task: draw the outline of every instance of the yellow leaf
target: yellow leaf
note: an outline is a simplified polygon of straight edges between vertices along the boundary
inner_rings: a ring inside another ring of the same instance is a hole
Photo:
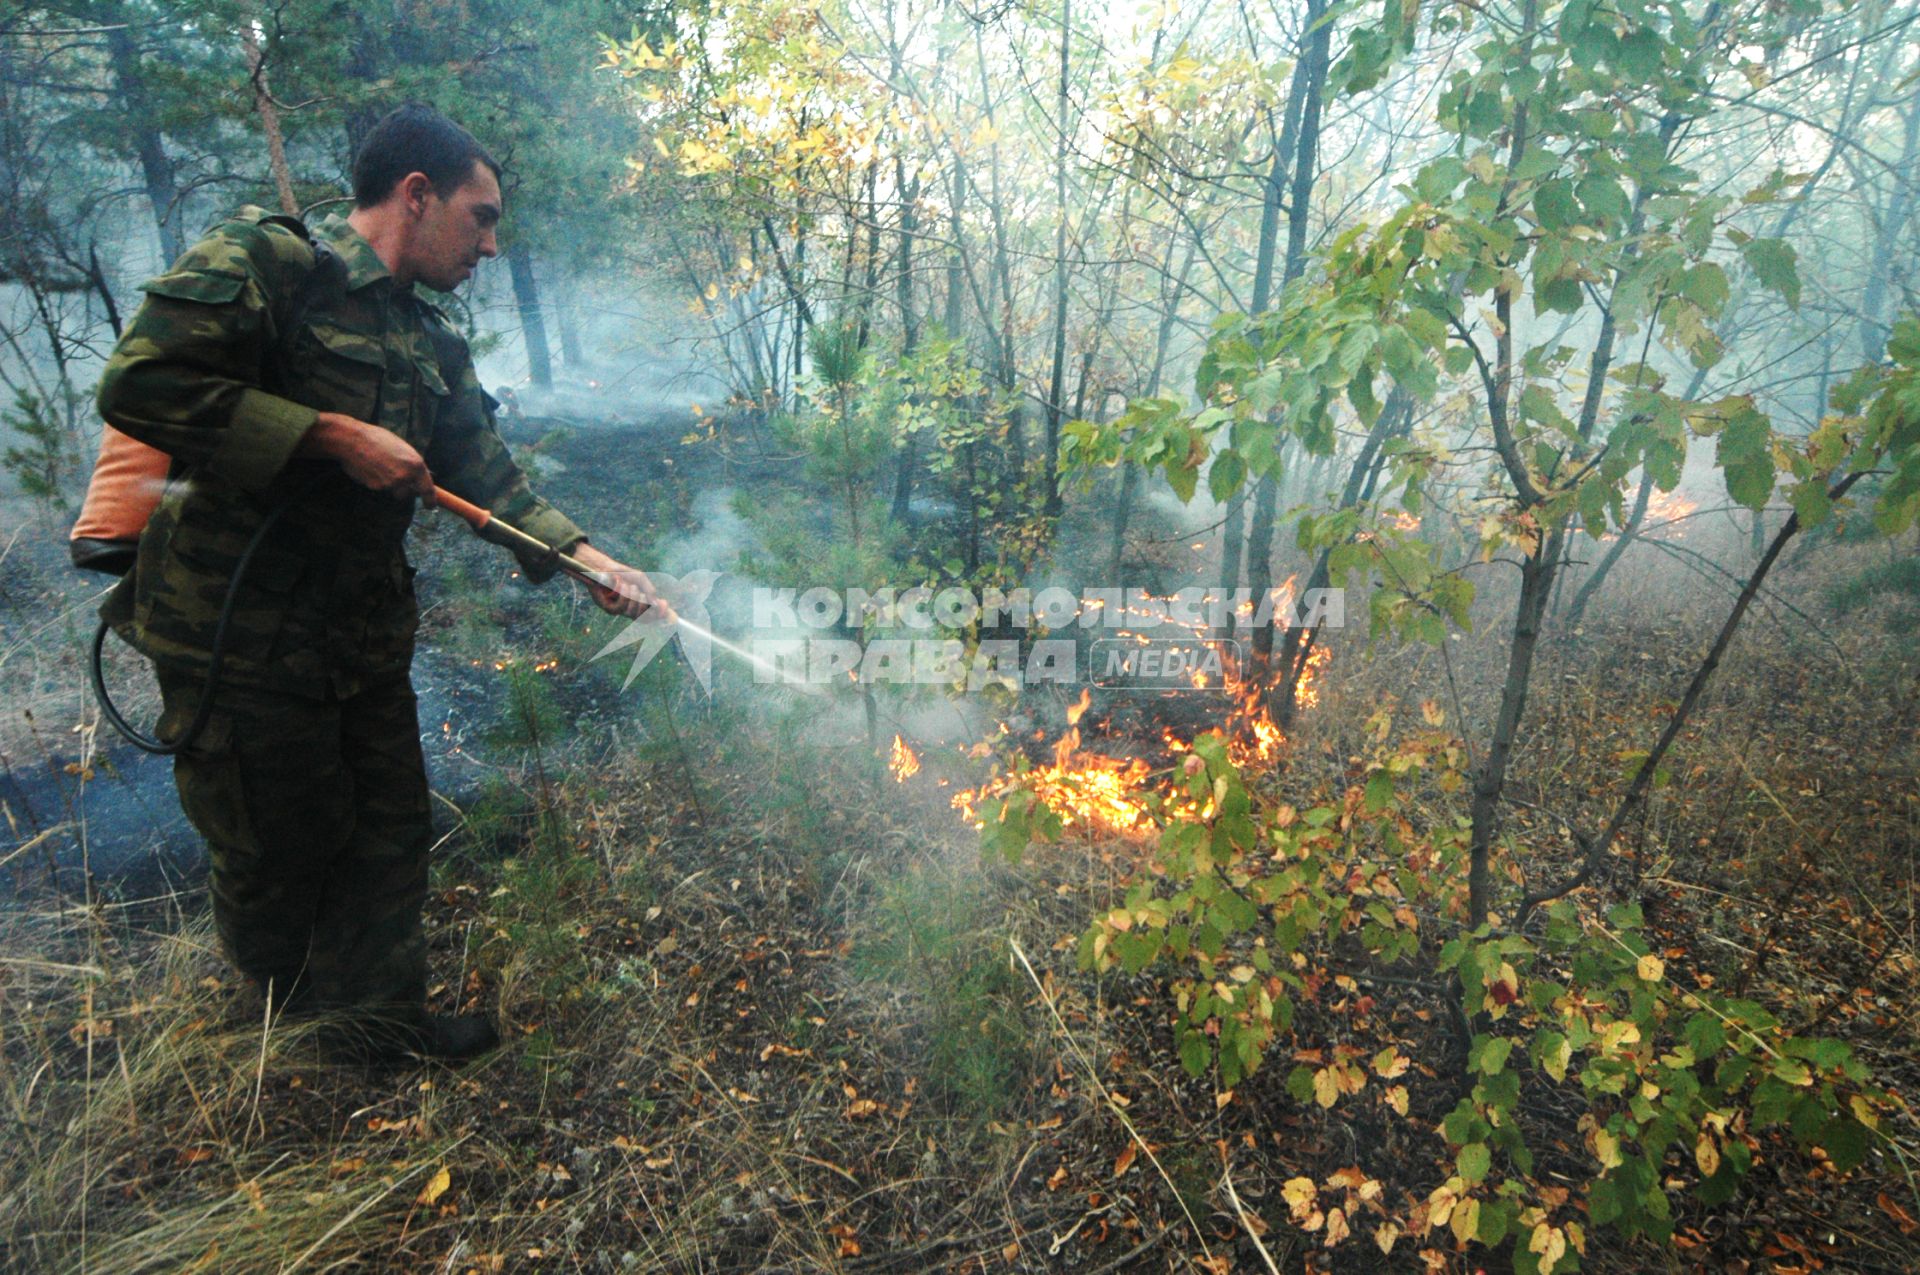
[[[1662,979],[1664,972],[1664,964],[1659,958],[1649,954],[1640,957],[1637,962],[1636,973],[1643,980],[1649,982],[1658,982]]]
[[[1420,708],[1423,718],[1427,725],[1437,728],[1444,724],[1445,716],[1444,711],[1434,700],[1428,699],[1422,701]]]
[[[1351,1235],[1346,1215],[1343,1209],[1335,1208],[1326,1213],[1326,1237],[1323,1245],[1329,1249],[1336,1246]]]
[[[1334,1069],[1329,1067],[1316,1070],[1313,1077],[1313,1088],[1316,1101],[1322,1108],[1331,1108],[1338,1101],[1340,1085]]]
[[[1404,1086],[1394,1085],[1387,1090],[1386,1098],[1389,1105],[1398,1115],[1404,1117],[1408,1114],[1409,1104],[1409,1096],[1408,1091]]]
[[[1299,1221],[1312,1209],[1317,1197],[1317,1187],[1312,1179],[1305,1177],[1294,1177],[1282,1185],[1283,1197],[1294,1219]]]
[[[443,1166],[439,1168],[417,1196],[416,1203],[428,1206],[432,1205],[449,1189],[451,1181],[450,1170]]]
[[[1617,1137],[1605,1129],[1596,1129],[1594,1133],[1594,1151],[1603,1167],[1609,1169],[1619,1166],[1623,1161]]]
[[[1375,1231],[1373,1237],[1377,1246],[1383,1254],[1390,1254],[1401,1233],[1399,1226],[1390,1220],[1382,1223]]]
[[[1715,1174],[1720,1164],[1720,1153],[1717,1145],[1711,1135],[1703,1131],[1700,1135],[1694,1150],[1696,1162],[1701,1172],[1709,1177]]]
[[[1621,1020],[1610,1023],[1600,1032],[1602,1052],[1610,1054],[1621,1047],[1639,1042],[1641,1035],[1638,1026],[1630,1021]]]
[[[1450,1221],[1451,1231],[1461,1243],[1471,1242],[1476,1236],[1481,1202],[1474,1198],[1468,1198],[1461,1201],[1453,1211]]]
[[[1555,1265],[1566,1253],[1567,1243],[1565,1235],[1560,1229],[1542,1221],[1534,1229],[1529,1240],[1529,1251],[1538,1255],[1538,1270],[1541,1275],[1550,1275]]]

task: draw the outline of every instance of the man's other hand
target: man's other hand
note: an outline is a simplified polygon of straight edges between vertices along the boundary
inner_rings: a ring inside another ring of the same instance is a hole
[[[589,581],[583,581],[596,603],[610,614],[636,619],[671,620],[671,610],[644,572],[624,565],[583,540],[571,550],[571,555],[583,565],[601,573],[615,583],[611,589]]]
[[[415,448],[393,432],[339,413],[321,412],[299,446],[299,454],[329,457],[339,462],[350,478],[367,488],[400,498],[417,497],[431,504],[435,487],[425,460]]]

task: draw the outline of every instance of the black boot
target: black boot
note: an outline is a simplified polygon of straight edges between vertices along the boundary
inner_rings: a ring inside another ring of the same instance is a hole
[[[491,1021],[483,1014],[445,1015],[428,1015],[421,1046],[417,1052],[426,1058],[448,1062],[464,1062],[490,1051],[499,1044],[499,1036]]]
[[[428,1015],[415,1022],[403,1025],[391,1023],[355,1024],[344,1028],[332,1051],[342,1060],[382,1068],[408,1066],[423,1060],[454,1064],[464,1063],[491,1050],[500,1042],[496,1030],[485,1015]]]

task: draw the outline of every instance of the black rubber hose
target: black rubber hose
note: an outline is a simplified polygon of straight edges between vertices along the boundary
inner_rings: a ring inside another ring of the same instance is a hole
[[[90,661],[90,673],[93,690],[103,716],[128,742],[149,754],[174,755],[191,746],[210,720],[216,696],[231,616],[248,569],[256,551],[287,507],[282,504],[269,514],[251,538],[237,562],[218,618],[211,647],[205,688],[195,715],[184,732],[175,740],[168,742],[144,734],[127,722],[114,705],[106,688],[103,667],[103,647],[111,626],[103,619],[93,638]]]

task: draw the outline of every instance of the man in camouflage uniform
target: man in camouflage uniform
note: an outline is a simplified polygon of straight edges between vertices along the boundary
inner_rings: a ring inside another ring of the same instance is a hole
[[[431,830],[428,792],[409,671],[418,609],[402,543],[416,505],[438,483],[552,545],[632,583],[618,593],[594,587],[595,600],[612,614],[639,615],[652,601],[648,582],[594,548],[573,523],[533,493],[498,436],[465,344],[413,287],[452,290],[496,250],[500,169],[470,135],[429,108],[402,107],[370,133],[354,163],[355,210],[308,231],[296,221],[251,210],[218,226],[144,290],[148,296],[116,347],[99,387],[99,410],[113,426],[171,455],[177,480],[142,535],[135,568],[107,604],[117,631],[154,661],[163,694],[162,737],[184,730],[205,693],[217,621],[236,571],[259,530],[228,624],[214,713],[204,733],[174,762],[181,805],[208,843],[215,921],[231,959],[280,1006],[335,1013],[365,1029],[378,1052],[466,1057],[495,1043],[485,1018],[427,1016],[422,918]],[[530,579],[550,577],[553,563],[523,556]]]

